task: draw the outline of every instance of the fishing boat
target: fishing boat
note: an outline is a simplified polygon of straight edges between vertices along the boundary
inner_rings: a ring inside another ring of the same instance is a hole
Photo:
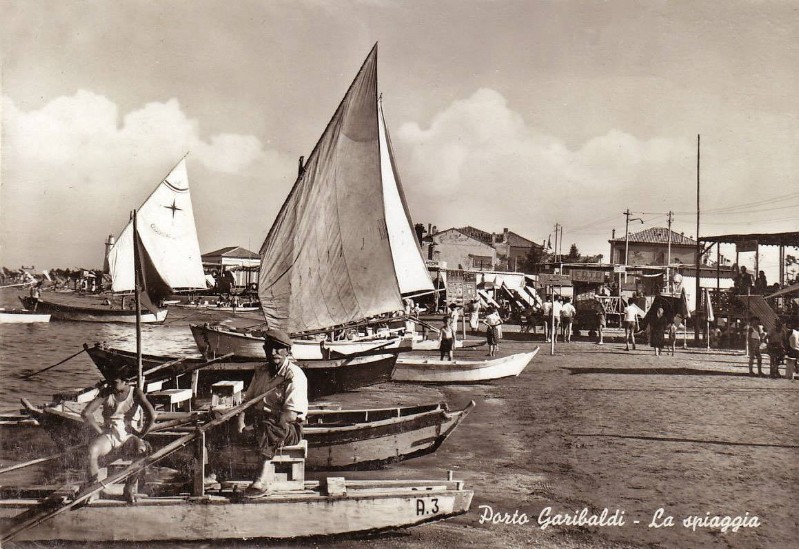
[[[183,288],[206,288],[199,247],[184,157],[160,182],[137,211],[139,222],[138,241],[145,256],[141,259],[151,264],[148,272],[155,273],[159,280],[150,283],[164,285],[170,289]],[[74,300],[25,297],[21,299],[26,309],[50,314],[53,320],[100,322],[136,323],[137,310],[115,308],[110,305],[92,304],[75,304]],[[114,292],[128,292],[134,290],[134,247],[133,222],[129,221],[110,250],[107,257]],[[166,319],[168,310],[163,307],[141,309],[141,323],[160,323]]]
[[[308,443],[307,469],[324,471],[374,469],[430,454],[437,450],[465,418],[475,404],[472,400],[468,405],[459,410],[450,411],[445,403],[390,408],[335,410],[310,408],[303,430],[303,437]],[[33,406],[26,401],[26,412],[18,421],[21,429],[27,428],[26,438],[37,443],[40,456],[86,443],[96,435],[81,418],[80,413],[85,406],[96,394],[96,390],[88,389],[68,400],[60,400],[41,407]],[[244,441],[231,432],[222,430],[216,437],[208,436],[206,442],[210,450],[209,469],[216,465],[225,470],[250,470],[256,465],[249,462],[246,448],[254,445],[253,441]],[[204,413],[199,410],[190,413],[162,412],[159,416],[172,423],[181,418],[189,425]],[[157,448],[166,444],[181,433],[158,429],[149,440]],[[48,433],[50,440],[41,441],[41,433]],[[11,428],[4,428],[3,433],[11,433]],[[208,400],[203,408],[207,411]]]
[[[191,324],[190,328],[198,348],[203,355],[209,357],[232,353],[237,357],[254,360],[264,359],[264,338],[256,333],[249,331],[242,331],[217,325],[203,324]],[[381,339],[370,339],[329,341],[323,340],[312,340],[294,339],[291,348],[291,355],[297,360],[320,360],[332,350],[341,355],[353,355],[376,349],[398,349],[403,338]]]
[[[0,308],[0,324],[34,323],[38,323],[49,322],[51,317],[49,313],[24,309],[12,309]]]
[[[541,348],[537,347],[532,352],[515,354],[504,357],[486,360],[460,360],[444,361],[436,358],[408,356],[399,358],[393,377],[393,381],[424,383],[477,383],[518,376],[536,355]]]
[[[232,474],[217,483],[208,485],[206,437],[280,386],[284,380],[278,376],[263,393],[214,419],[195,423],[190,433],[180,434],[150,455],[132,462],[119,460],[109,465],[106,478],[82,488],[67,484],[54,491],[52,487],[0,486],[0,541],[128,541],[132,542],[249,539],[285,539],[361,533],[412,526],[468,512],[473,495],[449,474],[446,481],[373,480],[349,481],[341,477],[328,477],[321,481],[305,481],[306,440],[295,446],[285,446],[270,462],[270,493],[253,500],[242,496],[246,484]],[[154,469],[156,464],[188,447],[195,456],[189,471]],[[148,497],[126,502],[120,485],[129,478],[142,472],[146,473],[144,490]]]
[[[315,399],[372,385],[390,381],[397,360],[399,349],[373,351],[363,356],[357,355],[326,359],[297,361],[308,379],[309,398]],[[256,368],[263,364],[265,360],[257,361],[233,358],[202,368],[197,380],[195,393],[207,396],[213,383],[228,380],[241,380],[248,384]],[[192,376],[186,376],[183,372],[205,362],[203,357],[176,357],[142,354],[142,364],[145,369],[155,368],[165,363],[180,361],[180,366],[161,370],[158,375],[148,376],[147,380],[177,379],[177,383],[182,387],[192,387]],[[135,352],[105,347],[99,344],[92,346],[84,344],[87,353],[103,375],[112,367],[123,367],[128,371],[136,372],[137,358]]]

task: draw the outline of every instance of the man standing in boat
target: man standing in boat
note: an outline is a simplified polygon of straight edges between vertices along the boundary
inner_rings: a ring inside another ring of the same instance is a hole
[[[106,374],[107,385],[100,390],[97,397],[85,407],[81,415],[85,422],[100,435],[89,445],[88,470],[88,485],[98,481],[100,471],[99,460],[113,452],[121,451],[128,455],[140,457],[148,453],[149,445],[142,439],[153,426],[156,418],[156,412],[141,389],[128,383],[119,369],[113,369]],[[124,493],[128,501],[135,502],[139,476],[135,474],[126,484]],[[95,412],[101,408],[104,424],[100,426],[95,417]]]
[[[289,355],[292,341],[285,332],[272,328],[264,333],[264,349],[267,359],[266,364],[256,369],[252,380],[246,391],[245,400],[258,396],[275,376],[282,376],[286,382],[263,399],[263,403],[252,407],[252,421],[256,444],[263,461],[259,475],[245,491],[247,497],[260,497],[269,493],[269,476],[271,472],[271,460],[280,447],[298,444],[302,438],[302,424],[308,414],[308,401],[307,380],[305,374]],[[250,419],[250,412],[239,415],[239,432],[245,431],[245,419]]]

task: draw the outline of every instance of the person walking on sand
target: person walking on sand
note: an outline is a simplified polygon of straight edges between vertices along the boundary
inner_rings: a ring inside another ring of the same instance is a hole
[[[455,340],[454,331],[448,321],[444,319],[442,328],[440,329],[439,336],[439,340],[440,360],[444,360],[445,356],[451,361],[454,359],[454,342]]]
[[[604,345],[603,336],[603,332],[607,325],[606,314],[605,310],[601,302],[598,298],[594,298],[596,299],[595,307],[597,319],[598,333],[599,339],[597,343],[599,345]]]
[[[664,333],[668,321],[664,315],[664,310],[662,307],[658,307],[655,317],[649,323],[650,331],[650,345],[655,349],[655,356],[661,356],[661,353],[664,346]]]
[[[489,352],[488,356],[496,356],[496,353],[498,345],[498,337],[497,328],[502,322],[502,321],[495,307],[488,308],[489,313],[486,317],[484,321],[487,326],[486,334],[488,347],[489,347]]]
[[[625,346],[625,350],[629,351],[630,341],[632,344],[632,349],[636,350],[635,333],[638,329],[638,307],[633,303],[632,299],[630,299],[624,309]]]
[[[574,316],[576,315],[576,310],[570,301],[569,297],[564,298],[564,303],[561,310],[561,321],[563,328],[564,342],[571,343],[572,328]]]
[[[774,327],[767,332],[766,340],[767,344],[767,351],[769,355],[770,363],[770,368],[769,377],[773,378],[777,378],[781,377],[779,373],[779,365],[783,360],[785,356],[785,331],[783,322],[778,319]]]
[[[763,376],[762,367],[762,359],[761,346],[766,338],[766,334],[763,329],[762,325],[758,325],[750,324],[748,329],[749,351],[749,375],[754,376],[753,366],[756,359],[757,363],[757,376]]]
[[[555,298],[553,302],[552,309],[553,324],[552,329],[552,336],[557,344],[557,337],[560,330],[562,309],[563,307],[562,297],[558,295]]]
[[[544,333],[546,342],[550,342],[551,335],[552,329],[552,309],[553,305],[551,296],[547,296],[547,297],[542,309],[544,320]]]

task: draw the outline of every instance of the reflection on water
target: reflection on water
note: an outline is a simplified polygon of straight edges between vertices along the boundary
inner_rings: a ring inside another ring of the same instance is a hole
[[[54,393],[89,386],[99,380],[99,375],[93,363],[86,353],[82,353],[61,365],[25,381],[22,376],[52,365],[81,350],[83,343],[105,342],[114,347],[135,350],[135,326],[131,324],[121,324],[82,322],[51,322],[27,324],[0,324],[0,411],[16,410],[20,407],[19,398],[26,397],[36,405],[50,399]],[[142,335],[143,350],[147,353],[168,355],[183,354],[198,354],[188,326],[191,319],[181,319],[170,310],[170,317],[164,325],[143,324]],[[18,307],[17,295],[20,291],[0,290],[0,307]],[[182,321],[168,324],[173,318]],[[199,318],[193,321],[203,321]]]

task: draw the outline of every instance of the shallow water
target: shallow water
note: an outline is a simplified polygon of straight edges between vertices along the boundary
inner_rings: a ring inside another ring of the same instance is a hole
[[[135,351],[135,328],[134,324],[81,322],[64,322],[52,321],[48,323],[16,324],[0,324],[0,412],[20,409],[20,398],[25,397],[36,405],[51,399],[53,393],[86,387],[95,383],[100,379],[99,373],[87,353],[81,353],[63,364],[29,379],[21,379],[25,375],[54,364],[82,350],[83,343],[105,342],[111,346]],[[142,345],[145,353],[169,355],[182,354],[198,354],[188,326],[190,320],[170,311],[166,324],[160,325],[144,324],[142,331]],[[20,307],[16,295],[21,295],[19,290],[0,290],[0,307]]]

